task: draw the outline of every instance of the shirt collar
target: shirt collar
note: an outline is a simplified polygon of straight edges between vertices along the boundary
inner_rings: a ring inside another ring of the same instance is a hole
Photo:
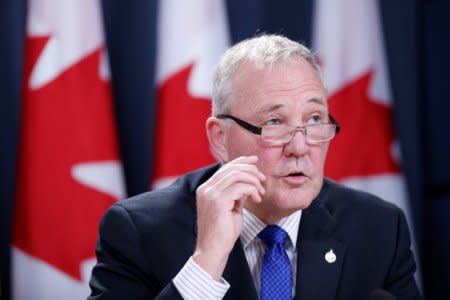
[[[240,239],[243,245],[244,249],[255,239],[260,231],[264,229],[267,225],[244,207],[243,212],[243,227],[241,232]],[[278,221],[276,224],[282,228],[287,232],[292,245],[295,250],[296,245],[299,227],[302,211],[298,210],[292,214]]]

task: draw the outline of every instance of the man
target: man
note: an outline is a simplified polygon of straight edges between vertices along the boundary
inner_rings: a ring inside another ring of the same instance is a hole
[[[238,43],[227,51],[218,64],[214,79],[212,116],[206,121],[206,130],[211,148],[221,164],[198,170],[183,177],[167,188],[137,196],[114,205],[101,220],[97,252],[98,261],[90,282],[92,293],[89,299],[349,299],[367,299],[375,289],[384,289],[401,299],[416,299],[420,297],[414,278],[415,264],[410,248],[410,238],[404,215],[398,208],[371,195],[346,188],[323,177],[324,163],[330,141],[340,129],[338,123],[329,115],[325,90],[318,65],[307,48],[282,36],[264,35]]]

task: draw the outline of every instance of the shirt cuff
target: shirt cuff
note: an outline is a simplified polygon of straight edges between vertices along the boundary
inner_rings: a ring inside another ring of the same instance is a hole
[[[219,300],[223,298],[230,286],[228,282],[223,278],[219,281],[214,280],[210,274],[205,271],[190,257],[185,265],[172,281],[184,300]]]

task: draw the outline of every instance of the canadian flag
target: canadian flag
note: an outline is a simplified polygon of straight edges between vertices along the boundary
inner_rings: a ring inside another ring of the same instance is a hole
[[[155,155],[155,168],[153,172],[153,187],[158,188],[168,184],[181,174],[215,161],[209,149],[205,131],[205,122],[211,111],[211,104],[212,78],[214,67],[221,55],[229,44],[229,37],[223,0],[194,0],[188,1],[164,0],[159,3],[158,21],[157,82],[157,127]]]
[[[414,229],[406,193],[405,179],[402,173],[399,146],[393,125],[392,99],[380,19],[376,0],[342,0],[338,1],[316,0],[313,30],[313,47],[322,66],[324,80],[329,92],[329,106],[332,114],[342,126],[342,131],[331,143],[325,170],[326,175],[352,187],[365,190],[397,205],[405,212],[410,228]]]
[[[100,2],[91,0],[30,0],[28,8],[21,128],[17,191],[14,214],[12,264],[13,299],[19,300],[40,299],[83,299],[89,295],[88,281],[95,259],[95,246],[99,218],[110,205],[125,195],[124,186],[116,136],[108,68],[103,42],[103,33],[101,23]]]

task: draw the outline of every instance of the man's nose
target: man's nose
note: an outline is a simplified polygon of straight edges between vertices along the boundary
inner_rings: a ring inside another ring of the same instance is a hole
[[[290,142],[285,145],[284,150],[286,156],[300,156],[304,155],[308,153],[310,148],[309,144],[307,143],[306,130],[304,127],[297,127],[292,131],[292,136]]]

